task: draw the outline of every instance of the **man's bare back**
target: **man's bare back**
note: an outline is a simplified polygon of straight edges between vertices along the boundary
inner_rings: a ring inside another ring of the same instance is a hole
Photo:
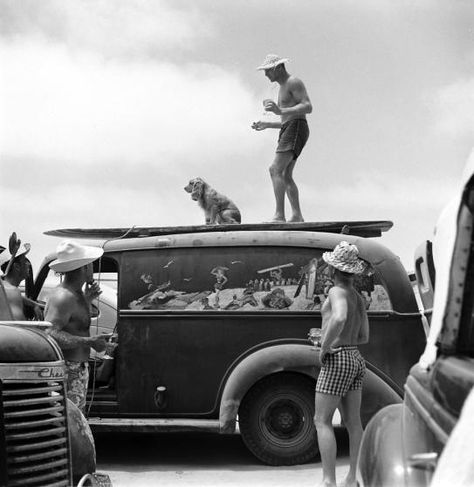
[[[368,321],[365,306],[365,302],[355,289],[341,286],[334,286],[329,292],[329,294],[321,309],[322,319],[322,339],[328,332],[329,319],[335,311],[339,314],[344,323],[339,332],[327,346],[334,348],[344,345],[358,345],[367,342],[366,331],[368,328]]]

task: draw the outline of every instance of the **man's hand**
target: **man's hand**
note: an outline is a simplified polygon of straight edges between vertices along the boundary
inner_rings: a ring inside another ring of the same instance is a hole
[[[257,131],[260,131],[270,127],[268,122],[260,121],[256,121],[258,122],[253,122],[251,128]]]
[[[273,112],[273,113],[277,115],[281,115],[282,113],[281,109],[280,108],[273,100],[267,100],[269,99],[263,101],[265,111]]]
[[[111,334],[103,334],[91,337],[90,337],[88,341],[90,346],[95,350],[98,352],[102,352],[107,349],[106,348],[107,344],[107,340],[110,338]]]
[[[335,352],[336,350],[336,349],[332,347],[326,348],[328,347],[321,347],[320,352],[319,359],[321,367],[322,366],[327,355]]]
[[[89,303],[93,300],[97,298],[102,292],[97,282],[93,281],[92,283],[86,285],[85,292],[84,290],[84,295],[86,299]]]
[[[44,319],[44,312],[43,308],[39,305],[35,305],[37,306],[34,306],[34,312],[35,320],[38,321],[43,321]]]

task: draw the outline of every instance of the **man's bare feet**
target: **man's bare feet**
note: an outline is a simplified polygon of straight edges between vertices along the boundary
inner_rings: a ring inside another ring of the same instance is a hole
[[[337,485],[334,481],[334,483],[327,480],[323,480],[319,485],[319,487],[337,487]]]
[[[356,479],[351,477],[351,478],[346,477],[342,483],[341,482],[340,487],[358,487],[359,484],[358,483]]]
[[[285,217],[274,216],[271,220],[264,222],[267,223],[285,223],[286,221]]]
[[[300,222],[304,222],[304,219],[302,215],[294,215],[287,221],[290,222],[295,223]]]

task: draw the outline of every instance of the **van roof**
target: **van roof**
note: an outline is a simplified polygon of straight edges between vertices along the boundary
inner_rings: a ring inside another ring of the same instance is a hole
[[[195,233],[249,231],[304,231],[336,233],[366,237],[377,237],[392,228],[393,222],[386,220],[377,220],[375,221],[347,221],[325,222],[279,223],[259,223],[237,224],[181,226],[171,227],[141,227],[133,226],[129,228],[94,228],[88,229],[78,228],[60,229],[45,231],[45,235],[67,238],[101,239],[134,238]]]

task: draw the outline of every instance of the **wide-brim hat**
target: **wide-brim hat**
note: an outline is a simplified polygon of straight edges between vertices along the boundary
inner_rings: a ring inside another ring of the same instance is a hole
[[[279,56],[275,54],[268,54],[262,64],[255,69],[260,70],[265,70],[273,68],[281,64],[288,62],[290,60],[287,58],[282,58]]]
[[[359,251],[356,245],[347,243],[346,241],[341,241],[334,249],[332,252],[324,252],[322,256],[323,260],[328,264],[343,272],[354,274],[363,274],[368,268],[368,264],[363,259],[359,258]]]
[[[65,240],[58,245],[56,253],[57,254],[57,258],[49,264],[49,267],[56,272],[70,272],[86,265],[96,260],[102,256],[104,252],[102,248],[91,246],[82,245],[73,241]]]

